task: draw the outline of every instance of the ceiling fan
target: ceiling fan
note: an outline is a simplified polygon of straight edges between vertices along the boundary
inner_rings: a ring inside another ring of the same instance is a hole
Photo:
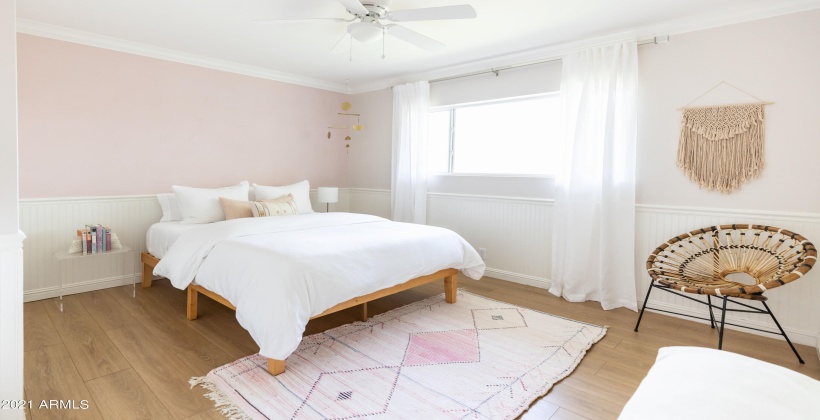
[[[365,43],[371,43],[390,35],[428,51],[435,51],[447,46],[434,39],[394,23],[385,24],[381,21],[396,22],[403,22],[456,19],[471,19],[477,16],[475,9],[469,5],[459,5],[412,9],[400,10],[390,10],[391,0],[336,0],[345,7],[351,18],[266,19],[258,22],[291,23],[324,21],[349,23],[346,34],[335,44],[337,45],[349,34],[352,38]]]

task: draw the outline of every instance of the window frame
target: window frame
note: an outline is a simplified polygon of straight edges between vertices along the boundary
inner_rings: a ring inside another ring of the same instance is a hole
[[[511,102],[518,102],[554,96],[558,96],[560,92],[556,91],[527,95],[487,100],[458,104],[446,105],[430,107],[428,113],[448,111],[450,121],[448,139],[448,163],[447,172],[434,172],[427,174],[433,176],[477,177],[514,178],[535,178],[554,179],[556,175],[554,173],[546,174],[511,173],[483,173],[479,172],[471,173],[453,173],[455,150],[455,125],[456,115],[455,110],[462,108],[466,108],[494,104],[501,104]]]

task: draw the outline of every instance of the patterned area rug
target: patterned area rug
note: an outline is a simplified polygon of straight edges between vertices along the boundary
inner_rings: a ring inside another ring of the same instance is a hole
[[[190,384],[204,386],[223,413],[232,418],[348,419],[352,418],[417,419],[465,418],[508,419],[517,417],[535,400],[546,393],[554,383],[569,375],[580,362],[589,348],[606,334],[606,328],[575,321],[485,298],[459,290],[457,304],[447,304],[441,294],[374,317],[366,322],[357,322],[304,338],[296,352],[288,358],[285,373],[275,377],[266,372],[266,358],[259,355],[248,356],[213,370],[205,377],[192,379]]]

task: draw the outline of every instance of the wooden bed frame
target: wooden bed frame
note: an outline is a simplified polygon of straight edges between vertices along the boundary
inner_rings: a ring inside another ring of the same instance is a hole
[[[356,306],[360,306],[360,320],[365,321],[367,317],[367,302],[441,279],[444,279],[445,299],[447,303],[456,303],[457,279],[458,269],[448,268],[429,275],[419,277],[398,285],[387,288],[340,303],[316,316],[309,318],[313,319]],[[198,317],[197,308],[197,300],[200,293],[224,305],[233,310],[237,310],[228,300],[216,293],[208,290],[199,285],[191,284],[187,289],[187,308],[186,315],[189,320],[194,320]],[[161,260],[148,253],[142,253],[141,258],[143,266],[141,287],[145,288],[152,287],[153,269]],[[268,358],[267,369],[272,375],[279,375],[285,371],[285,361]]]

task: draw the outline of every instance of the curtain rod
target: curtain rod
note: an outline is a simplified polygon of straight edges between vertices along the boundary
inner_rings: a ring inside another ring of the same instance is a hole
[[[495,73],[496,77],[502,71],[518,68],[547,63],[551,62],[560,61],[560,57],[547,59],[533,62],[505,66],[492,68],[488,70],[479,71],[460,75],[447,77],[431,80],[427,83],[434,83],[446,81],[490,73]],[[644,40],[636,42],[638,46],[649,44],[659,44],[668,42],[668,36],[664,37],[655,37],[651,39]]]

